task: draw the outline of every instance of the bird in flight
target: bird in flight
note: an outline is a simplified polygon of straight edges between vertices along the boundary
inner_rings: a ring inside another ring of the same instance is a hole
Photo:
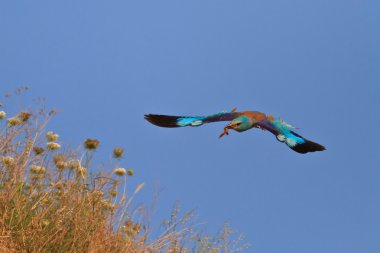
[[[228,125],[224,127],[224,129],[219,138],[229,134],[230,129],[240,132],[248,130],[252,128],[257,128],[262,130],[266,130],[274,134],[278,141],[285,143],[289,147],[296,152],[304,154],[309,152],[322,151],[326,149],[324,146],[304,138],[293,131],[294,127],[280,119],[257,111],[240,111],[239,113],[235,107],[231,112],[222,112],[206,116],[175,116],[151,114],[147,114],[144,118],[151,123],[158,126],[171,128],[176,127],[181,127],[190,126],[194,127],[204,125],[202,124],[223,121],[230,121]]]

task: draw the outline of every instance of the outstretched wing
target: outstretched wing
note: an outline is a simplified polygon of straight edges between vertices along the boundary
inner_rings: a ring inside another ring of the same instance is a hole
[[[209,123],[221,121],[230,121],[239,116],[239,112],[222,112],[207,116],[174,116],[166,115],[148,114],[144,116],[146,120],[155,125],[162,127],[173,127],[196,126],[200,126],[206,123]]]
[[[312,141],[308,140],[300,135],[291,130],[292,126],[279,119],[271,119],[266,118],[257,122],[256,126],[264,130],[268,130],[269,131],[276,136],[277,140],[284,143],[296,152],[304,154],[309,152],[322,151],[326,149],[325,147],[319,144]]]

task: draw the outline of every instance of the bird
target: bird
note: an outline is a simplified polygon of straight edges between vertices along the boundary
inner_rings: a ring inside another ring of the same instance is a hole
[[[224,121],[229,121],[229,124],[224,127],[223,131],[219,136],[219,138],[229,134],[229,130],[233,130],[239,132],[243,132],[253,128],[262,129],[260,130],[268,131],[274,135],[278,141],[286,144],[290,148],[296,152],[303,154],[310,152],[327,150],[324,146],[315,142],[309,140],[305,138],[293,131],[294,127],[281,119],[258,111],[238,111],[235,107],[231,112],[224,111],[206,116],[178,116],[154,114],[145,114],[144,117],[147,121],[157,126],[171,128],[191,126],[192,127],[197,127],[207,123],[210,123]]]

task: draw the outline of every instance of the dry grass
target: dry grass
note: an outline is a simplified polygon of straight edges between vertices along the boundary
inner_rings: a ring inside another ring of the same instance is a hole
[[[167,221],[160,228],[161,234],[155,236],[146,217],[146,210],[142,207],[131,209],[132,198],[144,185],[139,186],[127,196],[127,178],[132,177],[133,171],[118,167],[119,161],[123,154],[122,148],[114,148],[114,170],[109,173],[91,171],[93,155],[99,144],[97,139],[86,139],[82,149],[63,149],[58,134],[46,130],[47,122],[57,113],[48,111],[41,105],[35,110],[21,111],[16,115],[8,116],[4,106],[0,103],[0,248],[0,252],[171,252],[242,252],[245,246],[238,248],[241,243],[241,238],[232,241],[231,230],[226,224],[216,237],[204,236],[193,228],[192,212],[181,215],[176,207]],[[21,93],[27,88],[21,88],[16,93]]]

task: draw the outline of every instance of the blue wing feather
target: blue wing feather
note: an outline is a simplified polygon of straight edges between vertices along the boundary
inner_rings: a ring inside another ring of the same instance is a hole
[[[326,149],[325,147],[319,144],[312,141],[306,139],[300,135],[296,133],[291,130],[291,126],[279,119],[275,119],[272,121],[266,118],[256,123],[257,126],[261,128],[269,131],[274,134],[279,141],[284,143],[296,152],[304,154],[309,152],[322,151]]]
[[[145,115],[145,119],[155,125],[163,127],[174,127],[195,126],[199,126],[205,123],[209,123],[221,121],[230,121],[240,115],[236,112],[221,112],[212,115],[206,116],[175,116],[163,115],[149,114]]]

